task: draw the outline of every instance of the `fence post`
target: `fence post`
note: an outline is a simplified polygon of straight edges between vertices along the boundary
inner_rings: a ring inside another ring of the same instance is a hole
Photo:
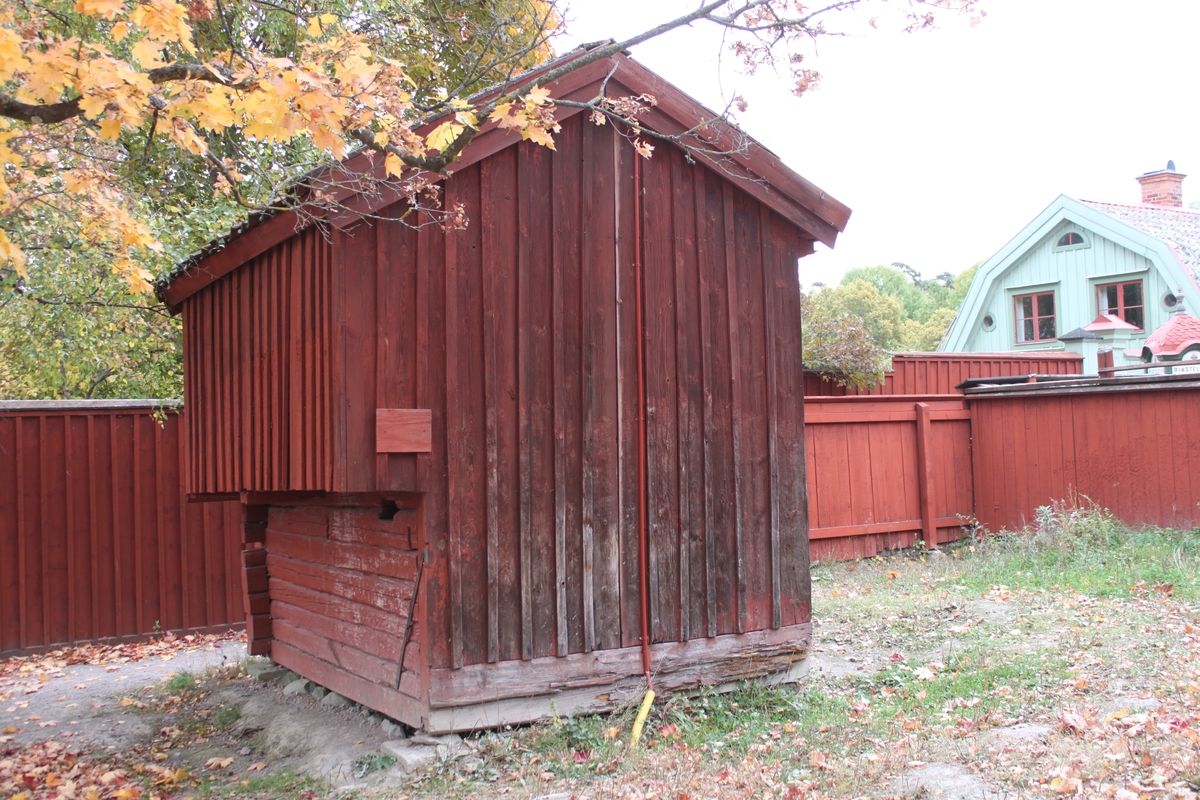
[[[934,490],[934,480],[931,447],[931,411],[928,403],[916,403],[918,486],[922,523],[923,536],[927,549],[937,549],[936,508]]]

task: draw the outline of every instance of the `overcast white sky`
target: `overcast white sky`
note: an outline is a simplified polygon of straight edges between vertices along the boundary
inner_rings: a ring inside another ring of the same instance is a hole
[[[990,256],[1062,192],[1080,199],[1140,202],[1136,175],[1163,168],[1173,158],[1179,171],[1195,175],[1184,183],[1185,204],[1200,198],[1200,3],[1195,0],[985,0],[986,19],[974,29],[958,15],[945,16],[937,29],[907,36],[881,18],[879,32],[821,41],[811,65],[825,76],[819,89],[798,99],[790,95],[786,78],[765,72],[751,78],[740,73],[710,28],[682,29],[634,48],[633,56],[711,108],[723,108],[731,95],[743,94],[751,108],[737,118],[744,129],[778,154],[790,166],[853,209],[852,219],[833,252],[823,249],[801,262],[801,284],[836,283],[850,267],[902,261],[928,276],[961,270]],[[630,35],[691,10],[695,0],[573,0],[560,53],[580,42]],[[847,21],[859,29],[867,13]]]

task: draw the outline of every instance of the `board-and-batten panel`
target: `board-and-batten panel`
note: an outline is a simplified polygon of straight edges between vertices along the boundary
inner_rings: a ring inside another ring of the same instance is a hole
[[[46,401],[24,410],[0,409],[0,611],[0,654],[29,651],[81,641],[129,639],[161,632],[240,624],[244,619],[240,577],[241,518],[238,503],[186,504],[180,477],[185,467],[184,424],[176,411],[164,410],[161,419],[150,400],[138,408],[104,408],[102,404]]]
[[[185,336],[194,344],[185,348],[185,384],[190,460],[186,486],[189,493],[217,493],[332,489],[331,385],[333,330],[329,302],[332,279],[330,244],[317,228],[309,228],[261,255],[184,301]]]
[[[527,144],[511,147],[460,172],[446,185],[446,204],[464,203],[472,220],[465,230],[450,232],[385,223],[339,235],[334,242],[346,270],[340,302],[347,329],[345,380],[383,407],[432,408],[434,437],[432,456],[374,455],[374,415],[346,410],[347,472],[344,491],[425,490],[431,563],[428,569],[431,665],[436,668],[619,648],[638,643],[637,458],[633,149],[611,130],[567,119],[552,151]],[[651,612],[654,641],[675,641],[804,622],[808,615],[797,259],[812,249],[793,227],[707,169],[687,163],[673,148],[661,148],[642,168]],[[358,449],[373,455],[355,463]]]
[[[1200,394],[1193,389],[1145,391],[1102,391],[1023,397],[974,397],[971,402],[977,515],[990,531],[1015,530],[1035,521],[1036,508],[1057,501],[1092,503],[1109,510],[1124,523],[1189,529],[1200,523],[1200,450],[1196,447],[1195,421],[1200,413]]]
[[[994,282],[983,307],[997,318],[995,330],[985,331],[979,326],[972,332],[968,349],[975,352],[1009,350],[1019,347],[1015,341],[1015,323],[1012,297],[1028,287],[1030,291],[1054,290],[1056,295],[1057,330],[1060,334],[1091,323],[1099,313],[1095,287],[1106,282],[1104,276],[1113,276],[1113,281],[1142,280],[1145,304],[1146,332],[1151,331],[1166,321],[1170,311],[1162,304],[1162,297],[1173,291],[1150,260],[1108,239],[1069,222],[1064,222]],[[1088,247],[1055,251],[1055,244],[1068,231],[1079,232],[1088,240]],[[1144,338],[1144,334],[1133,334],[1129,346],[1136,347]],[[1046,347],[1040,343],[1030,347]]]

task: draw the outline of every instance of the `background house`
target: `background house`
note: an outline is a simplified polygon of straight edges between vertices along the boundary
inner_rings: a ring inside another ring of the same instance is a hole
[[[1111,347],[1116,365],[1139,362],[1147,337],[1170,318],[1182,292],[1200,292],[1200,212],[1183,208],[1181,185],[1185,177],[1169,161],[1167,169],[1141,175],[1142,203],[1134,205],[1077,200],[1062,194],[980,268],[958,314],[938,350],[954,352],[1065,350],[1085,355],[1084,372],[1096,372],[1096,351]],[[1099,341],[1079,333],[1098,334]]]

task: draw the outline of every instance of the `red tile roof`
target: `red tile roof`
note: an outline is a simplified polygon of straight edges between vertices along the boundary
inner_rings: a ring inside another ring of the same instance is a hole
[[[1140,330],[1137,326],[1127,322],[1119,317],[1114,315],[1101,313],[1093,322],[1083,327],[1084,331],[1092,332],[1110,330],[1128,330],[1135,331]]]
[[[1200,320],[1186,313],[1178,313],[1172,315],[1167,322],[1157,328],[1144,342],[1143,348],[1151,350],[1156,359],[1162,356],[1177,356],[1189,347],[1200,343]]]

